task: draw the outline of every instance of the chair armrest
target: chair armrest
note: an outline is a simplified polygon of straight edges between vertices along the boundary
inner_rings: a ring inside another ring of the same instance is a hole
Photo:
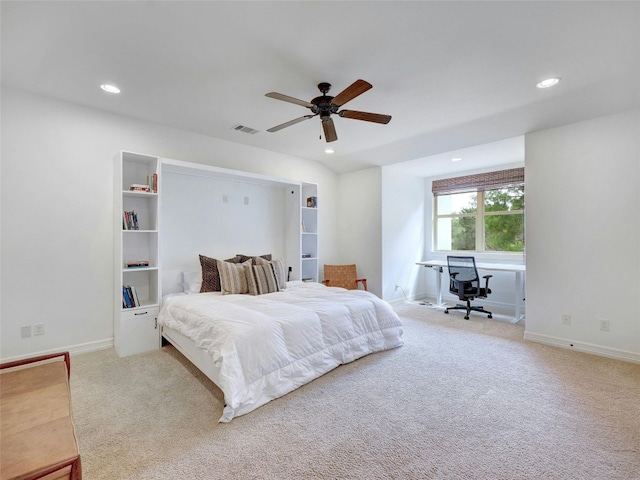
[[[494,275],[484,275],[483,277],[485,280],[485,291],[486,289],[488,293],[489,291],[488,285],[489,283],[489,278],[490,278]]]
[[[451,274],[451,282],[452,282],[460,300],[464,300],[470,296],[468,291],[465,291],[466,286],[469,285],[477,291],[473,294],[473,296],[477,295],[479,288],[473,286],[474,281],[468,280],[456,280],[455,277],[456,274]]]

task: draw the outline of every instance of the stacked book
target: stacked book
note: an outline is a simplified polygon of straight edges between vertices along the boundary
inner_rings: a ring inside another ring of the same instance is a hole
[[[123,285],[123,308],[132,308],[140,306],[140,302],[138,298],[135,286],[131,285]]]
[[[128,261],[125,263],[125,267],[128,268],[142,268],[149,267],[149,261],[145,260],[141,261]]]
[[[139,230],[138,220],[137,215],[134,211],[124,211],[123,220],[123,230]]]
[[[151,190],[150,186],[145,184],[131,184],[130,188],[129,189],[130,191],[145,192],[150,192]]]

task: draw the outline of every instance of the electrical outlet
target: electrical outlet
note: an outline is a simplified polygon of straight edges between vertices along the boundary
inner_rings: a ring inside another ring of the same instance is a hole
[[[33,334],[36,335],[44,335],[45,331],[45,325],[42,323],[38,324],[34,324]]]
[[[21,326],[20,328],[21,338],[24,338],[31,337],[32,332],[32,328],[31,325],[26,325],[28,326]]]
[[[562,317],[562,324],[565,325],[571,325],[571,315],[567,314],[563,314]]]
[[[600,319],[600,330],[603,331],[607,332],[610,331],[610,324],[609,320]]]

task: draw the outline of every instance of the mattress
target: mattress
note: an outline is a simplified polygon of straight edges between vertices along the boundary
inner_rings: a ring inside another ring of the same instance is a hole
[[[218,373],[216,383],[223,392],[226,404],[220,421],[227,422],[292,391],[342,364],[351,362],[368,354],[402,346],[402,324],[390,305],[369,292],[330,287],[318,283],[290,282],[284,291],[260,295],[221,295],[217,292],[174,296],[167,298],[159,314],[158,324],[178,332],[191,340],[198,348],[206,351]]]

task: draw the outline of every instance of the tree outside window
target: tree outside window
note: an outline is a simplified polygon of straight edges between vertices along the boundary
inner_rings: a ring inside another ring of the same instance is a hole
[[[524,182],[517,185],[506,185],[499,188],[481,189],[475,191],[437,195],[434,197],[435,211],[434,219],[435,243],[436,250],[459,251],[523,252],[524,248]],[[474,176],[460,178],[473,179]]]

